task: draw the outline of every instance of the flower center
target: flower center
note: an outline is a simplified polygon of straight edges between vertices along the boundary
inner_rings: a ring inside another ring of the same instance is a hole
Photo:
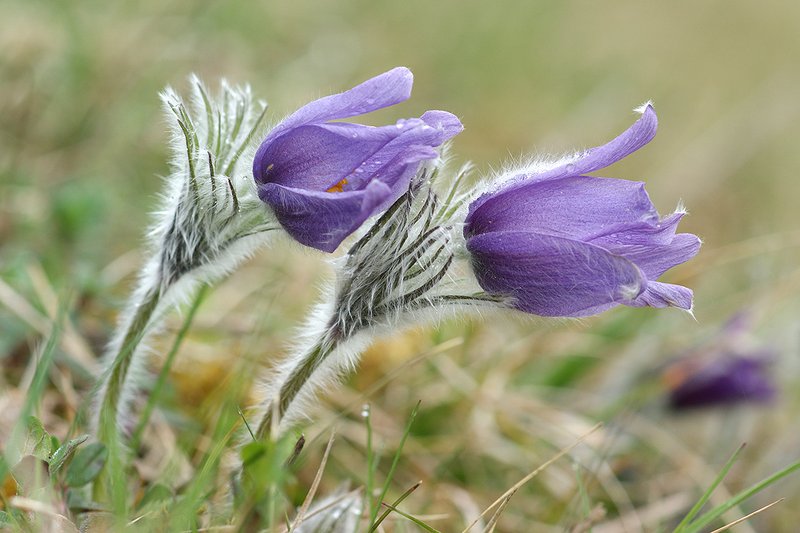
[[[326,190],[326,192],[335,193],[339,193],[343,192],[343,188],[348,182],[347,178],[344,178],[331,187]]]

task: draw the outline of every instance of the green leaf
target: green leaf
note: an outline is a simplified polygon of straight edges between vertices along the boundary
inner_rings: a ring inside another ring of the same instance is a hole
[[[66,484],[71,487],[79,487],[87,484],[93,481],[100,473],[108,457],[108,449],[101,443],[92,443],[77,452],[70,463],[66,473],[65,480]]]
[[[70,459],[75,452],[78,446],[88,439],[89,435],[84,435],[77,438],[70,440],[59,447],[52,455],[50,462],[50,470],[51,476],[55,477],[64,464]]]
[[[52,441],[51,437],[44,428],[40,420],[33,415],[27,417],[27,431],[26,440],[23,447],[22,455],[32,455],[44,461],[49,461],[52,450]]]

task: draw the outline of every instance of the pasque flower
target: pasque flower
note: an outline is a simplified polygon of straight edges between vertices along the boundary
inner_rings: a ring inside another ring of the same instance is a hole
[[[663,376],[671,388],[669,395],[669,406],[676,410],[718,405],[726,405],[743,402],[765,402],[771,400],[777,393],[768,369],[770,359],[763,354],[742,354],[726,353],[712,359],[693,358],[674,363]]]
[[[663,381],[669,389],[669,406],[676,411],[702,407],[721,406],[745,402],[769,402],[778,392],[769,368],[776,354],[772,348],[760,345],[752,339],[750,317],[745,311],[733,316],[719,333],[708,342],[691,350],[667,365],[662,372]]]
[[[668,269],[693,257],[699,250],[700,240],[693,234],[676,234],[676,228],[684,213],[680,210],[666,217],[659,216],[641,182],[586,176],[620,160],[642,147],[654,137],[657,126],[656,111],[648,104],[641,109],[642,115],[629,129],[610,142],[544,168],[523,169],[512,174],[496,189],[480,196],[470,206],[465,222],[464,233],[472,267],[480,285],[488,293],[508,296],[514,308],[542,316],[580,317],[598,313],[617,305],[692,308],[692,291],[686,287],[655,281]]]
[[[461,131],[463,126],[454,115],[443,111],[428,111],[418,118],[399,121],[395,124],[378,127],[331,121],[356,116],[399,103],[409,98],[414,77],[408,69],[399,67],[368,80],[350,90],[313,101],[293,113],[269,132],[256,153],[253,164],[253,173],[261,200],[269,205],[286,231],[300,243],[330,253],[370,216],[383,210],[403,193],[422,161],[436,158],[438,154],[434,148]]]

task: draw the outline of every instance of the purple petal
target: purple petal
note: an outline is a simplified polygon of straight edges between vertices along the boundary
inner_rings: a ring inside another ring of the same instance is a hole
[[[548,235],[524,232],[504,232],[478,235],[467,240],[467,247],[472,257],[473,269],[480,284],[488,293],[509,295],[515,299],[514,306],[520,310],[543,316],[579,317],[594,314],[620,303],[629,303],[640,294],[646,283],[642,273],[632,262],[590,244]]]
[[[477,208],[471,210],[466,220],[466,235],[530,228],[537,233],[568,237],[579,240],[588,240],[595,236],[620,230],[620,226],[655,226],[658,222],[659,216],[644,188],[644,183],[624,180],[577,176],[554,180],[530,182],[509,191],[503,191],[494,195]]]
[[[634,301],[626,304],[635,307],[643,307],[647,306],[657,308],[675,307],[687,310],[691,310],[693,305],[693,294],[692,290],[682,286],[654,281],[648,281],[645,289]]]
[[[352,187],[357,188],[363,183],[377,176],[388,184],[385,171],[388,162],[395,160],[401,154],[409,154],[410,149],[416,156],[415,161],[437,158],[438,154],[433,148],[440,145],[459,131],[455,131],[451,124],[447,126],[432,126],[420,119],[411,119],[399,122],[396,126],[385,126],[395,130],[397,136],[370,157],[364,160],[354,172]],[[460,125],[457,118],[450,114],[446,113],[456,121]]]
[[[454,115],[448,112],[439,110],[429,110],[420,117],[427,125],[442,132],[442,142],[459,134],[464,128],[459,119]]]
[[[398,67],[370,79],[346,91],[318,99],[302,107],[285,119],[268,134],[264,142],[269,141],[289,130],[307,124],[318,123],[360,115],[405,101],[410,97],[413,81],[413,74],[406,67]]]
[[[611,249],[616,246],[631,245],[666,245],[671,243],[674,239],[678,224],[685,214],[684,212],[677,212],[660,219],[656,222],[647,221],[631,224],[619,224],[618,226],[609,228],[607,232],[593,236],[588,242]]]
[[[676,409],[682,409],[706,406],[730,404],[745,401],[765,402],[771,400],[776,395],[776,389],[767,373],[767,360],[755,357],[728,355],[711,361],[687,377],[673,389],[670,395],[670,406]]]
[[[652,106],[648,104],[643,111],[641,116],[631,127],[607,144],[590,149],[578,156],[575,160],[541,174],[537,179],[551,179],[565,176],[587,174],[605,168],[635,152],[648,143],[655,137],[658,123],[657,116]]]
[[[329,193],[292,188],[272,183],[263,184],[259,188],[259,197],[271,205],[280,223],[293,238],[302,244],[327,252],[333,252],[344,239],[354,231],[380,206],[385,203],[392,193],[391,189],[380,181],[373,181],[365,188],[361,190],[337,193]]]
[[[436,112],[439,120],[434,127],[422,119],[411,119],[400,121],[395,125],[376,127],[345,123],[331,123],[302,126],[288,132],[260,148],[258,157],[254,165],[254,173],[257,183],[271,182],[295,188],[306,188],[319,191],[325,191],[347,179],[345,190],[356,190],[372,179],[377,171],[396,156],[414,145],[429,147],[437,146],[460,131],[462,126],[456,117],[447,112]],[[437,153],[429,148],[426,159],[437,158]]]
[[[328,192],[295,188],[272,183],[259,184],[259,197],[271,206],[283,228],[298,242],[325,252],[333,252],[343,240],[358,228],[367,218],[384,209],[401,195],[406,189],[417,168],[419,161],[435,156],[436,152],[428,146],[412,145],[374,172],[374,179],[356,190],[344,190],[340,192]]]
[[[692,234],[677,234],[669,244],[665,245],[607,245],[603,247],[615,254],[621,255],[633,262],[644,272],[649,279],[655,280],[672,267],[687,261],[698,253],[701,245],[700,239]]]
[[[260,148],[254,175],[257,183],[274,183],[295,188],[322,191],[329,189],[354,172],[365,159],[371,156],[392,139],[383,135],[377,135],[374,128],[350,124],[341,124],[334,128],[317,125],[302,126],[290,131]]]
[[[640,118],[623,133],[605,145],[589,149],[572,159],[540,173],[530,174],[522,174],[514,178],[511,183],[503,187],[502,192],[509,192],[526,185],[533,181],[544,181],[587,174],[604,168],[620,160],[641,148],[655,137],[657,126],[657,116],[652,106],[648,104],[644,109]],[[468,222],[473,211],[477,209],[490,198],[496,195],[497,191],[486,194],[477,199],[470,207],[470,212],[467,218]]]

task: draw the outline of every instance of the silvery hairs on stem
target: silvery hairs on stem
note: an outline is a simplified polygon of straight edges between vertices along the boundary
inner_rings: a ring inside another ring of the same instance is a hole
[[[356,367],[360,354],[375,336],[389,333],[406,324],[439,320],[447,310],[471,308],[484,304],[496,304],[500,299],[483,293],[470,276],[457,274],[455,259],[462,246],[459,218],[464,216],[463,200],[466,196],[457,194],[459,183],[468,169],[463,169],[451,185],[445,201],[441,202],[431,186],[440,169],[434,165],[422,168],[405,193],[389,207],[335,265],[337,283],[325,291],[323,298],[301,331],[294,355],[286,358],[264,381],[264,401],[256,412],[255,437],[276,436],[290,428],[301,419],[310,415],[310,409],[318,391],[328,388]]]
[[[121,318],[104,359],[104,371],[99,381],[95,417],[113,417],[119,430],[130,429],[131,416],[129,407],[136,394],[147,387],[150,376],[145,365],[145,340],[158,329],[164,313],[173,306],[189,299],[199,286],[216,282],[230,272],[265,243],[268,232],[279,227],[273,216],[257,197],[250,169],[255,140],[259,139],[267,106],[265,102],[255,101],[248,86],[232,86],[222,80],[220,93],[213,96],[196,76],[190,78],[192,90],[191,104],[187,105],[173,89],[167,88],[161,95],[172,134],[172,171],[165,181],[165,190],[147,237],[148,258],[141,270],[136,287]]]

